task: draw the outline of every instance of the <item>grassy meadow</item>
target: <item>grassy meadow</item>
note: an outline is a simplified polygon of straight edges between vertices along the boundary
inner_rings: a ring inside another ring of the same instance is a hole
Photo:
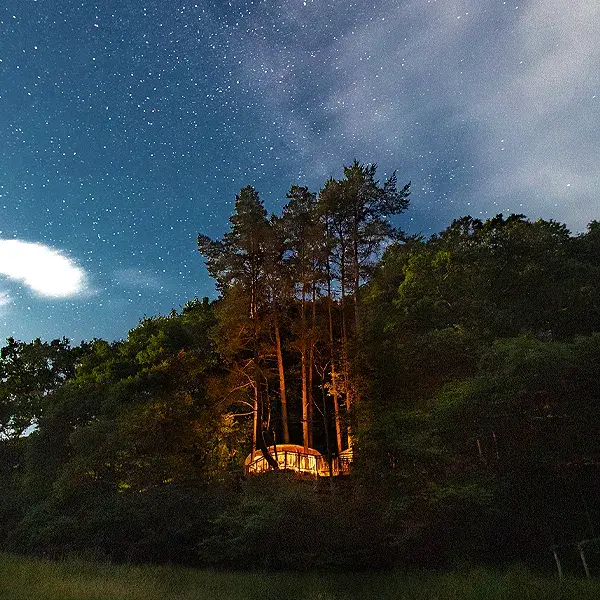
[[[561,583],[556,579],[537,576],[519,567],[502,572],[479,569],[464,572],[414,573],[295,574],[285,573],[228,573],[196,570],[175,567],[139,566],[119,566],[75,560],[56,562],[0,554],[0,599],[13,600],[296,600],[362,600],[370,598],[380,600],[510,600],[564,599],[591,600],[600,598],[600,582],[569,579]]]

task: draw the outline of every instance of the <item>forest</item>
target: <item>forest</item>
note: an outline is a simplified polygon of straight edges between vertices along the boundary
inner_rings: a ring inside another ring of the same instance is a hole
[[[591,222],[586,232],[574,235],[561,223],[511,214],[480,220],[466,215],[433,236],[407,235],[396,225],[409,207],[410,184],[398,184],[395,174],[380,184],[375,165],[353,162],[340,180],[329,179],[317,193],[292,185],[280,215],[268,215],[257,190],[249,186],[239,191],[226,233],[219,239],[198,235],[199,260],[204,260],[219,294],[215,300],[194,298],[172,314],[145,318],[120,341],[91,340],[74,347],[66,338],[51,341],[7,339],[0,356],[0,542],[3,551],[56,557],[74,554],[126,562],[154,562],[236,569],[370,569],[526,562],[553,567],[553,550],[568,558],[582,542],[592,546],[600,526],[600,222]],[[292,448],[298,457],[319,457],[320,472],[298,469],[281,460],[282,450]]]

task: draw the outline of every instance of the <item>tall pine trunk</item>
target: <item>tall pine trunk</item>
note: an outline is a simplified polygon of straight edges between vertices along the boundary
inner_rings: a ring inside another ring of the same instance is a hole
[[[253,462],[255,458],[256,451],[258,447],[258,425],[259,421],[258,414],[259,410],[258,391],[254,385],[253,419],[252,447],[251,450],[251,461]]]
[[[336,368],[336,356],[334,340],[333,313],[333,302],[331,286],[332,277],[331,272],[330,257],[327,256],[326,268],[327,272],[328,317],[329,331],[330,363],[331,361],[331,393],[333,398],[334,410],[334,419],[336,434],[336,445],[337,443],[336,453],[342,452],[342,446],[341,427],[339,405],[339,399],[338,376]],[[329,227],[326,223],[326,235],[329,245]]]
[[[285,376],[282,351],[279,322],[276,310],[273,319],[274,323],[276,346],[276,350],[278,366],[279,381],[281,408],[281,415],[283,440],[285,444],[290,444],[289,423],[286,391]]]
[[[265,442],[263,434],[264,408],[261,377],[259,365],[260,359],[260,347],[257,298],[256,287],[258,270],[252,262],[251,269],[251,277],[250,315],[252,323],[253,337],[253,367],[254,371],[253,375],[254,395],[254,418],[253,449],[260,449],[267,462],[273,469],[277,470],[279,466],[277,462],[271,455]]]
[[[354,402],[360,402],[360,390],[358,384],[357,372],[358,364],[358,357],[360,350],[360,305],[359,301],[360,281],[359,242],[358,244],[358,217],[355,210],[355,221],[353,229],[353,299],[354,321],[354,349],[352,364],[352,394]]]
[[[311,334],[309,344],[308,369],[308,395],[309,441],[309,446],[313,448],[314,442],[314,409],[313,386],[314,362],[314,347],[315,349],[314,333],[316,325],[316,287],[313,280],[312,289],[312,300],[311,323]]]
[[[309,446],[309,433],[308,384],[307,361],[307,346],[306,323],[306,295],[305,284],[303,281],[302,286],[301,311],[301,368],[302,390],[302,425],[304,450],[306,454]]]
[[[341,285],[341,318],[342,348],[342,373],[346,402],[346,408],[348,412],[352,404],[352,390],[350,370],[350,365],[348,347],[348,329],[346,313],[346,249],[342,240],[341,249],[340,283]],[[350,426],[347,426],[347,439],[348,447],[351,447],[352,437]]]

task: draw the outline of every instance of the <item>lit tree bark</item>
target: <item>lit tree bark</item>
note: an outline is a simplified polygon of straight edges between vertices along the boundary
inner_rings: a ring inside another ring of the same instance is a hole
[[[301,368],[302,390],[302,425],[304,450],[306,454],[309,446],[309,430],[308,385],[307,362],[306,318],[306,300],[305,287],[303,283],[302,287],[301,308]]]
[[[316,327],[316,282],[312,281],[312,300],[311,323],[311,334],[309,344],[308,367],[308,398],[309,406],[308,415],[310,427],[309,428],[309,446],[314,447],[314,428],[313,424],[314,420],[313,376],[314,370],[314,355],[315,345],[314,334]],[[316,269],[315,261],[313,259],[313,273],[315,273]]]
[[[273,318],[275,334],[276,348],[278,367],[279,383],[281,407],[282,434],[284,443],[290,444],[289,423],[285,377],[280,331],[279,320],[275,311]]]

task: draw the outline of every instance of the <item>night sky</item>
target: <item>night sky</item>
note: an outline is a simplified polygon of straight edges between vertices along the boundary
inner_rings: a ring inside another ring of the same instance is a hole
[[[485,218],[504,211],[557,220],[579,233],[591,219],[600,219],[600,3],[596,0],[514,0],[389,0],[183,1],[164,0],[2,0],[0,8],[0,341],[10,335],[25,341],[67,336],[75,343],[91,338],[120,339],[145,316],[167,314],[195,296],[215,295],[195,244],[198,231],[217,237],[226,232],[236,193],[249,183],[257,188],[269,211],[279,212],[291,184],[306,185],[316,192],[330,175],[341,179],[343,166],[355,159],[378,164],[381,179],[397,168],[399,185],[412,180],[411,209],[397,221],[407,232],[435,233],[463,214]]]

